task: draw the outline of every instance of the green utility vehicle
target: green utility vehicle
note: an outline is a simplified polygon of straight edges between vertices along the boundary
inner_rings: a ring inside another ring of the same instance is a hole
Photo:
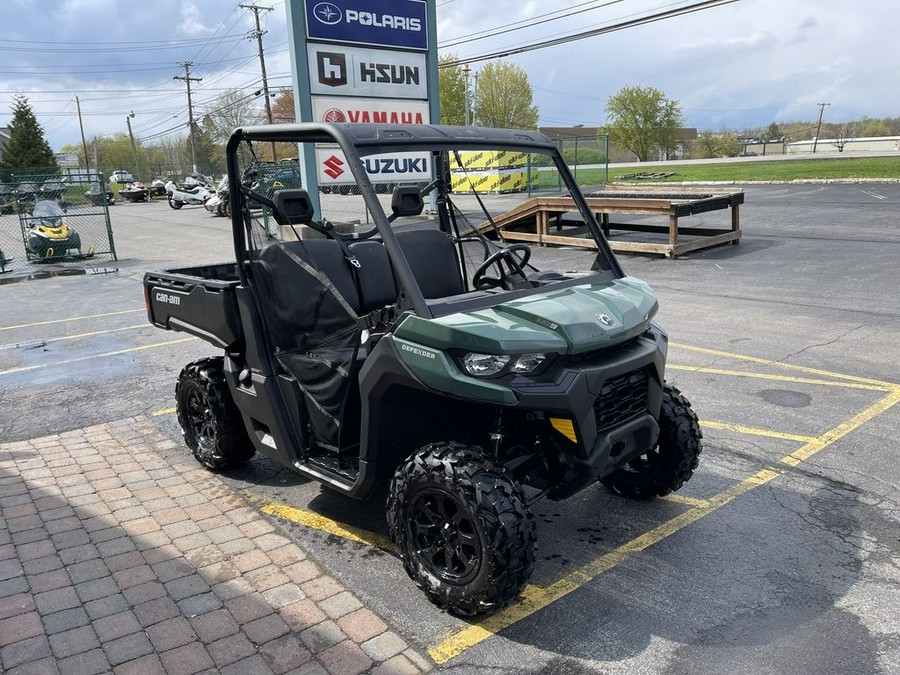
[[[697,466],[702,441],[698,420],[683,394],[663,380],[668,337],[653,321],[658,302],[646,284],[624,274],[555,145],[537,132],[425,125],[337,125],[312,123],[236,129],[226,147],[235,262],[148,273],[144,280],[149,319],[155,326],[199,336],[222,353],[185,366],[176,385],[177,416],[187,445],[201,464],[214,471],[248,461],[257,451],[352,498],[368,498],[379,485],[388,486],[387,513],[390,534],[408,573],[434,603],[460,616],[492,611],[518,596],[534,567],[536,534],[531,505],[539,498],[562,500],[599,481],[621,496],[646,500],[679,489]],[[532,249],[524,243],[505,244],[495,224],[496,216],[522,202],[521,195],[495,192],[529,179],[561,181],[576,206],[590,252],[568,249]],[[274,142],[316,159],[320,188],[315,194],[268,179],[254,149]],[[537,259],[580,270],[537,270]]]

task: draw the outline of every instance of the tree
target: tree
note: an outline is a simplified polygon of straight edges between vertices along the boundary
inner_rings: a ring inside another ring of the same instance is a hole
[[[784,134],[781,128],[777,123],[773,121],[767,127],[763,135],[763,140],[766,142],[775,142],[783,140]]]
[[[466,72],[465,68],[456,63],[457,56],[453,55],[447,55],[440,58],[439,63],[439,81],[440,123],[445,124],[464,125],[467,119],[466,108]]]
[[[253,95],[248,95],[239,89],[227,89],[209,104],[206,114],[203,118],[203,132],[208,132],[212,141],[224,144],[228,139],[235,128],[259,123],[261,119],[260,109],[255,104]]]
[[[538,108],[533,102],[533,93],[526,72],[517,65],[499,61],[486,64],[478,77],[475,98],[475,118],[479,125],[488,127],[507,128],[536,129],[539,115]]]
[[[275,98],[272,107],[273,123],[290,123],[294,122],[296,117],[293,90],[288,89],[280,92]]]
[[[659,90],[653,87],[644,88],[635,86],[622,88],[608,100],[606,111],[609,122],[609,133],[616,144],[629,150],[637,156],[639,161],[646,161],[670,150],[674,147],[677,132],[682,124],[681,108],[678,101],[669,99]]]
[[[9,141],[0,160],[0,169],[4,175],[22,169],[34,169],[41,173],[54,173],[58,168],[52,151],[26,97],[19,95],[14,97],[12,119],[9,125]]]

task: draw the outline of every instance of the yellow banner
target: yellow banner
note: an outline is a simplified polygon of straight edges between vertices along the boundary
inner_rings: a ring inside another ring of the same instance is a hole
[[[452,188],[454,192],[462,193],[471,192],[499,193],[525,191],[527,184],[527,173],[511,171],[505,172],[483,172],[468,172],[468,174],[452,174]]]
[[[457,162],[455,153],[450,154],[451,169],[458,169],[462,168],[479,170],[488,169],[499,169],[511,167],[526,167],[527,157],[525,152],[503,151],[465,151],[459,153],[462,166]]]

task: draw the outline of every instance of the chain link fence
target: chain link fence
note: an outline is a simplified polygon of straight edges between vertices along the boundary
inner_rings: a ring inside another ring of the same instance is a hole
[[[609,181],[609,137],[605,135],[588,135],[557,138],[555,142],[579,185],[599,185]],[[562,192],[564,188],[558,170],[550,165],[546,157],[530,155],[528,166],[528,194],[547,192]]]
[[[9,182],[0,184],[0,273],[25,268],[34,263],[64,263],[104,257],[116,260],[114,240],[107,204],[112,196],[101,177],[61,176],[45,173],[24,173],[12,176]]]

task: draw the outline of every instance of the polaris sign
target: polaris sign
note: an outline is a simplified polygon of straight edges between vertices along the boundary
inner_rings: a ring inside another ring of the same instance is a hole
[[[377,46],[424,50],[428,49],[426,9],[426,0],[306,0],[306,18],[308,39],[330,42],[344,42]]]
[[[361,159],[370,181],[374,183],[419,182],[431,181],[430,159],[428,153],[396,153],[367,156]],[[323,147],[316,148],[317,177],[320,186],[356,184],[356,180],[351,171],[344,154],[336,147]]]
[[[406,52],[356,47],[307,43],[307,58],[311,93],[317,95],[354,96],[405,99],[427,99],[426,54],[421,52]]]

